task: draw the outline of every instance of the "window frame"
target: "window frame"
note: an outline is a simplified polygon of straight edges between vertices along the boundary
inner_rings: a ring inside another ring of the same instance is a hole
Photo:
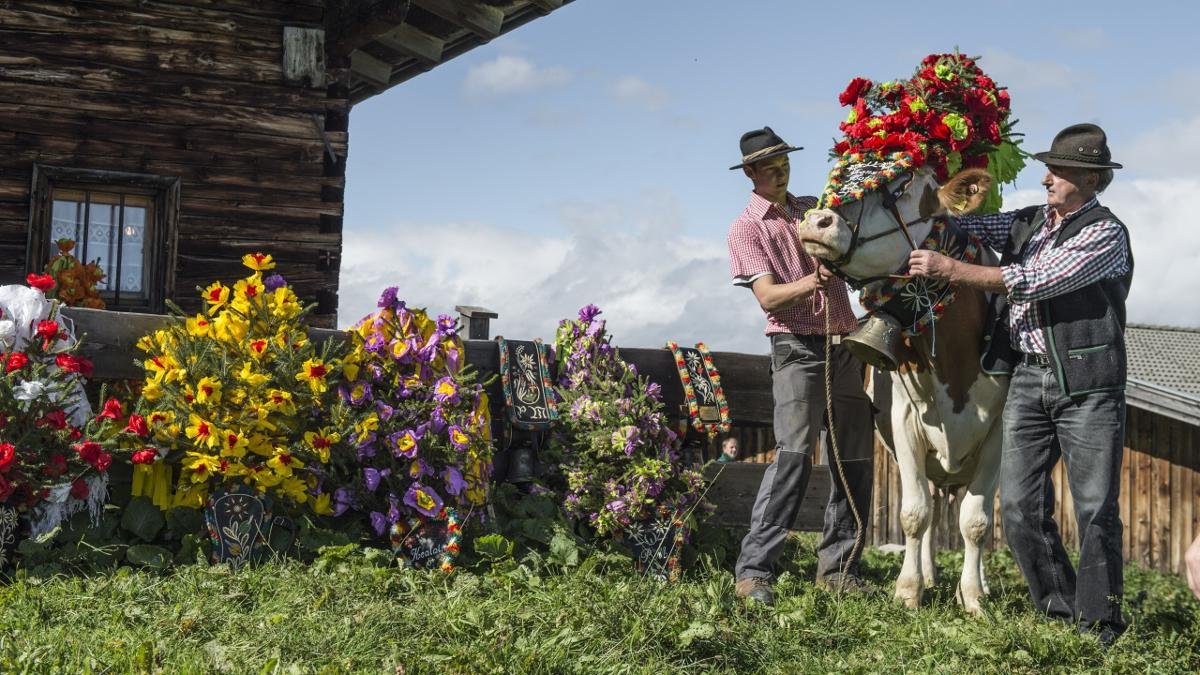
[[[52,214],[52,192],[56,188],[103,191],[150,196],[154,206],[150,224],[150,236],[145,240],[143,264],[149,268],[145,301],[124,301],[108,308],[117,311],[144,311],[158,314],[164,311],[165,300],[174,296],[179,210],[180,179],[176,177],[103,170],[81,169],[34,164],[33,168],[30,215],[25,264],[25,273],[41,272],[53,249],[53,242],[48,241]]]

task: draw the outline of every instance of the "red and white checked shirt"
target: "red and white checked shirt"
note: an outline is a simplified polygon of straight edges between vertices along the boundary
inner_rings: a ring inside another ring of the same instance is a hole
[[[1036,306],[1039,301],[1065,294],[1101,280],[1122,276],[1129,271],[1127,232],[1114,220],[1102,220],[1087,226],[1060,246],[1055,246],[1054,242],[1064,225],[1084,211],[1098,205],[1098,200],[1093,198],[1080,208],[1061,217],[1056,223],[1051,220],[1052,210],[1048,205],[1043,206],[1046,223],[1035,232],[1028,242],[1021,262],[1001,267],[1003,282],[1008,291],[1010,306],[1010,334],[1013,347],[1023,353],[1048,354],[1043,331],[1044,323]],[[956,219],[960,226],[978,236],[988,245],[997,250],[1003,250],[1017,211],[979,216],[967,216]]]
[[[731,225],[727,240],[730,258],[730,269],[734,284],[749,287],[758,278],[770,273],[779,284],[794,282],[816,271],[817,261],[804,251],[796,226],[807,211],[817,205],[815,197],[797,197],[788,193],[787,198],[792,212],[752,192],[747,208]],[[841,279],[833,278],[811,296],[788,308],[766,313],[767,322],[765,334],[791,333],[801,335],[825,334],[825,312],[830,311],[830,331],[835,334],[849,333],[857,327],[857,321],[851,307],[846,285]]]

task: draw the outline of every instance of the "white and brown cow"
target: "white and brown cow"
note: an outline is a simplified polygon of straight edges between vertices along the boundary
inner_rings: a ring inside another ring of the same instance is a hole
[[[981,292],[959,287],[930,331],[903,338],[895,356],[899,366],[895,372],[875,368],[871,374],[870,395],[877,409],[876,425],[880,438],[894,453],[902,481],[901,521],[906,540],[905,557],[894,596],[909,607],[918,607],[923,590],[935,583],[930,523],[938,494],[957,494],[960,501],[959,527],[966,547],[958,597],[968,613],[979,614],[986,587],[983,577],[981,547],[991,527],[1001,452],[1001,417],[1009,380],[981,372],[980,360],[988,298]],[[951,213],[958,215],[977,208],[991,182],[986,170],[967,169],[940,186],[928,168],[902,174],[874,192],[837,208],[811,211],[799,229],[806,251],[826,261],[835,261],[844,277],[861,280],[885,278],[906,268],[913,241],[919,246],[930,233],[935,219]],[[981,247],[982,264],[996,264],[991,252]],[[930,481],[943,490],[930,491]],[[900,224],[902,220],[910,236],[905,236]]]

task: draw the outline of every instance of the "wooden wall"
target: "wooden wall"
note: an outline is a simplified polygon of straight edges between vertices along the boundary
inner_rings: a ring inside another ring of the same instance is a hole
[[[1126,561],[1142,567],[1181,574],[1184,551],[1200,530],[1200,428],[1142,409],[1127,407],[1124,456],[1121,477],[1120,514],[1123,525],[1123,550]],[[898,469],[890,456],[877,442],[875,492],[873,502],[872,544],[904,543],[899,521],[900,490]],[[1062,461],[1053,470],[1057,519],[1067,548],[1077,549],[1079,535]],[[953,506],[940,514],[935,525],[935,541],[942,548],[961,548],[957,524],[958,507]],[[992,546],[1003,540],[997,499]]]
[[[196,285],[242,276],[240,256],[252,250],[265,250],[281,261],[289,279],[306,300],[319,302],[316,319],[333,326],[336,314],[349,103],[347,64],[329,64],[324,83],[286,83],[283,76],[283,26],[322,27],[325,0],[11,0],[0,3],[0,284],[23,280],[33,164],[177,176],[181,181],[175,288],[185,306],[196,306]]]

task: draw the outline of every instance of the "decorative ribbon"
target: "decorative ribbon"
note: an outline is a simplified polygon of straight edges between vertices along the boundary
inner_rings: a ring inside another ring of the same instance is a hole
[[[418,514],[411,515],[406,519],[392,525],[390,532],[390,540],[393,550],[401,560],[411,565],[411,560],[406,560],[403,556],[405,542],[410,538],[418,535],[417,530],[430,524],[442,522],[446,523],[445,530],[446,534],[445,547],[439,558],[439,569],[444,572],[451,572],[454,568],[454,563],[460,551],[461,529],[460,521],[456,510],[450,507],[445,507],[437,518],[431,518]]]
[[[497,336],[500,358],[500,373],[505,404],[510,424],[515,428],[539,431],[546,430],[557,417],[556,401],[553,389],[546,346],[540,340],[528,341],[505,340],[502,336]]]
[[[719,433],[728,432],[731,427],[728,404],[724,395],[717,369],[705,344],[699,341],[694,348],[681,347],[674,341],[668,341],[665,346],[672,351],[681,380],[691,426],[711,439]],[[681,421],[681,435],[686,430]]]

